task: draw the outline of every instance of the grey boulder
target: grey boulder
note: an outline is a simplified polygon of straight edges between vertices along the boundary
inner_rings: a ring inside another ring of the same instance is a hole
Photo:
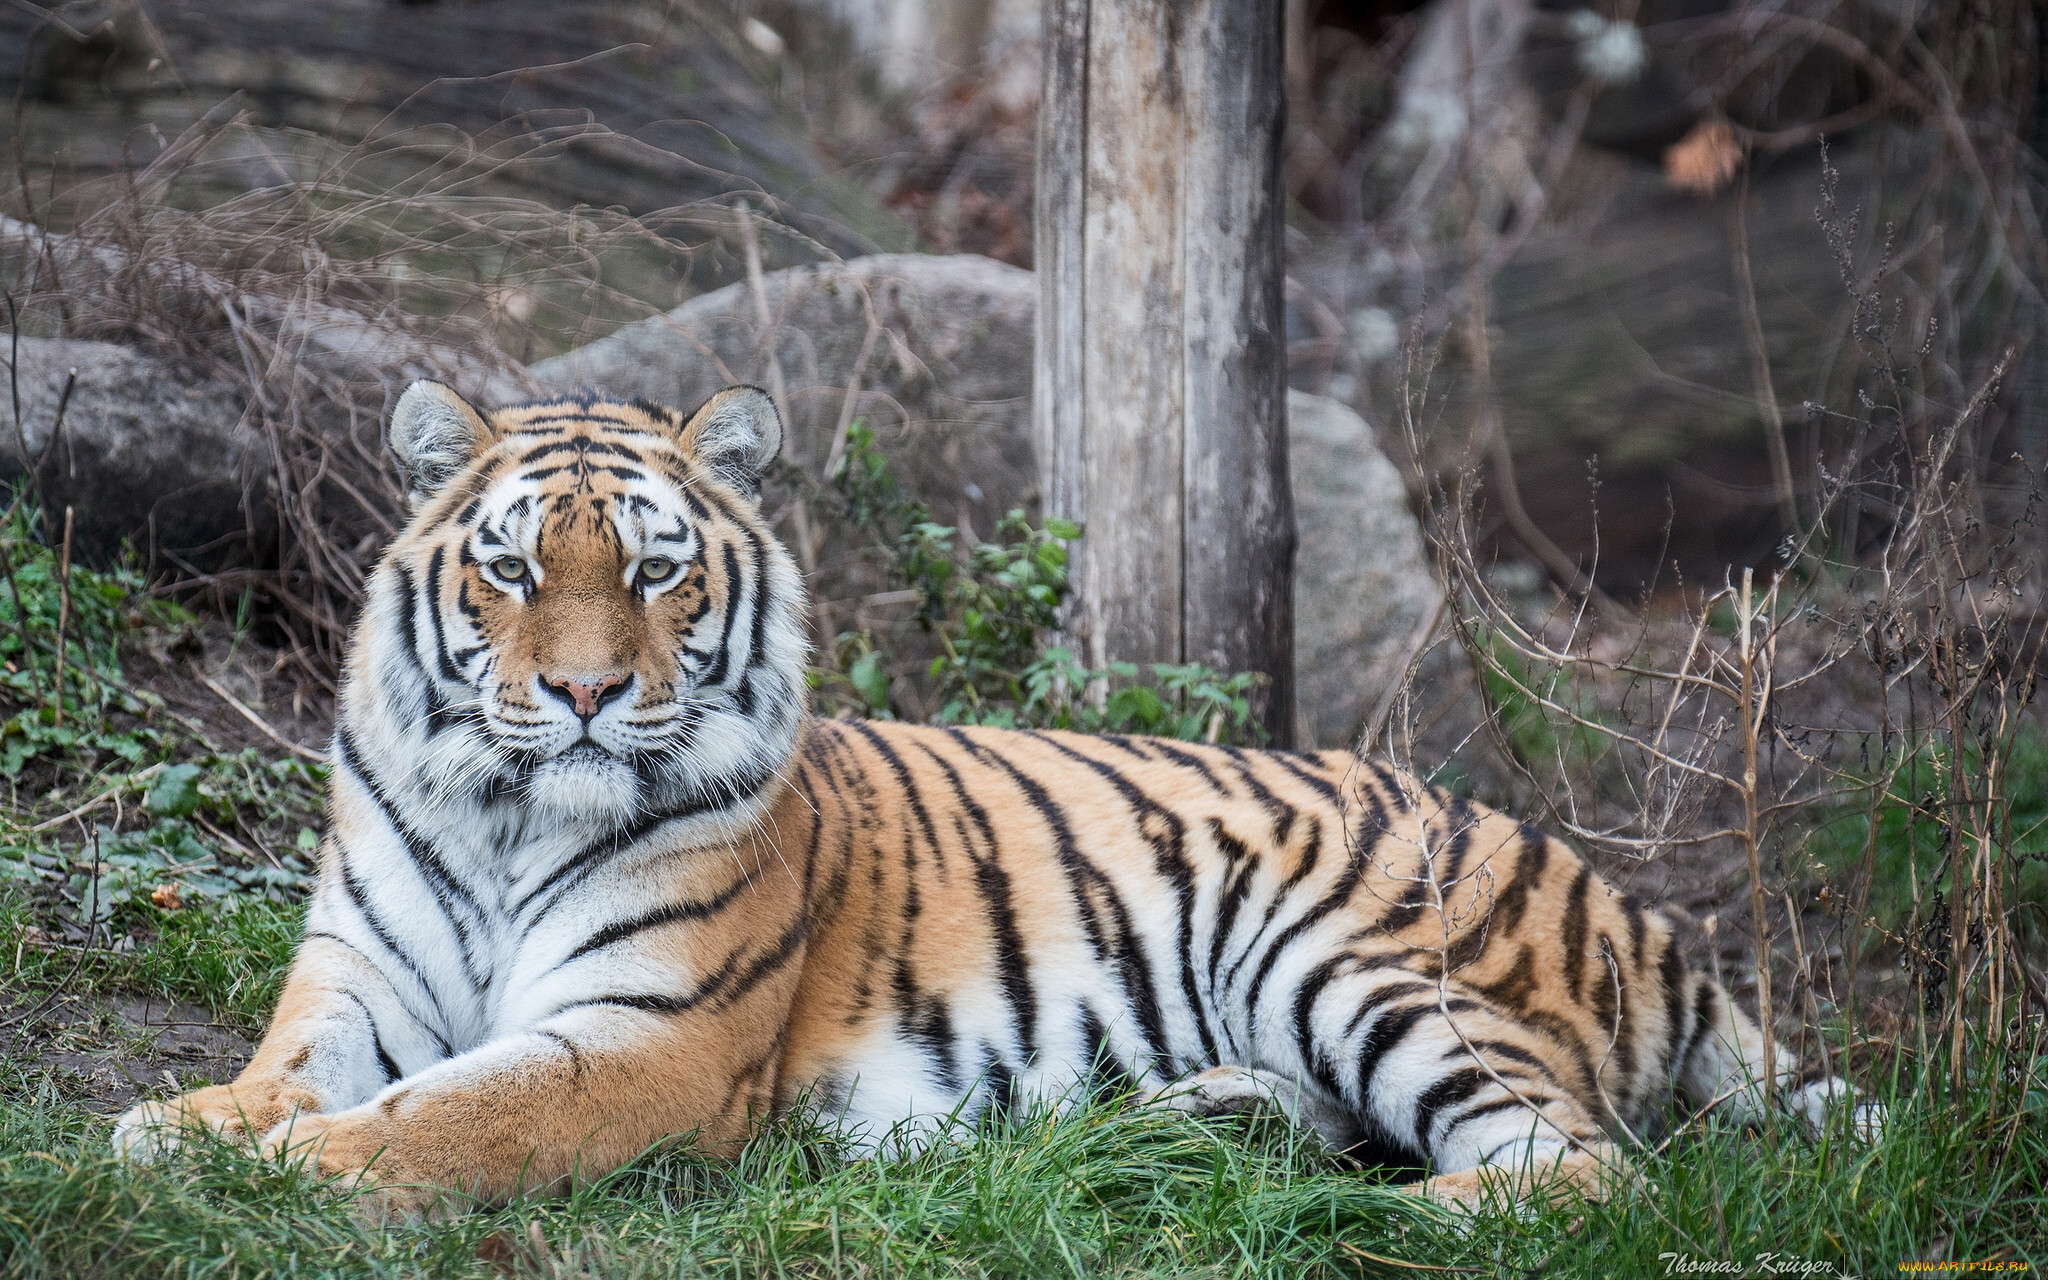
[[[821,473],[853,385],[851,415],[872,429],[909,490],[929,504],[938,519],[989,537],[1004,512],[1036,501],[1036,468],[1029,430],[1036,286],[1034,274],[978,255],[886,254],[765,274],[759,298],[745,281],[699,297],[665,314],[634,323],[597,342],[529,367],[534,378],[560,389],[591,386],[614,394],[640,396],[689,411],[721,387],[737,383],[769,386],[771,352],[779,361],[787,390],[788,455]]]
[[[0,481],[17,484],[39,460],[48,530],[57,535],[66,505],[74,507],[74,553],[82,560],[107,560],[126,540],[146,555],[151,548],[198,555],[249,530],[240,477],[263,474],[268,447],[244,422],[242,392],[225,382],[198,376],[174,362],[113,343],[64,339],[21,338],[13,373],[21,409],[18,432],[11,395],[0,396]],[[58,406],[71,370],[77,377],[55,438]],[[261,521],[270,503],[249,504]]]
[[[1290,465],[1298,538],[1294,597],[1297,740],[1305,745],[1349,746],[1383,697],[1400,679],[1443,601],[1399,471],[1381,450],[1371,426],[1348,406],[1328,398],[1291,390],[1288,400]]]

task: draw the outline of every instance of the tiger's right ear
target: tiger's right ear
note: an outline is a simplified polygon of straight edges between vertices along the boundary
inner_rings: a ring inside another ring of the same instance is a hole
[[[413,382],[400,397],[390,422],[389,439],[415,509],[431,498],[476,457],[493,434],[480,413],[450,387],[434,381],[422,380]]]

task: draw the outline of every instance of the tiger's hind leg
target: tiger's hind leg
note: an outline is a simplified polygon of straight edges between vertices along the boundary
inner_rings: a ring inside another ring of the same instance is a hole
[[[1619,1163],[1594,1113],[1589,1068],[1559,1040],[1454,980],[1444,987],[1402,967],[1369,967],[1336,977],[1298,997],[1291,1010],[1306,1075],[1345,1101],[1363,1134],[1426,1158],[1435,1174],[1416,1189],[1432,1198],[1471,1207],[1501,1192],[1518,1201],[1597,1192]]]
[[[1693,1027],[1675,1069],[1678,1090],[1696,1106],[1706,1107],[1743,1123],[1760,1119],[1765,1110],[1763,1033],[1755,1020],[1731,1000],[1726,991],[1711,978],[1697,974],[1689,1017]],[[1802,1124],[1814,1136],[1822,1132],[1833,1112],[1848,1111],[1851,1136],[1866,1143],[1881,1139],[1887,1118],[1883,1104],[1857,1100],[1857,1089],[1839,1076],[1803,1077],[1796,1058],[1782,1042],[1774,1046],[1774,1098],[1777,1108]]]

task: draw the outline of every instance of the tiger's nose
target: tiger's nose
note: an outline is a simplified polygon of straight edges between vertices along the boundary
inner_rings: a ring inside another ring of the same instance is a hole
[[[624,692],[630,679],[614,673],[589,678],[577,677],[554,678],[547,682],[550,692],[569,705],[580,718],[587,721],[597,714],[605,704]]]

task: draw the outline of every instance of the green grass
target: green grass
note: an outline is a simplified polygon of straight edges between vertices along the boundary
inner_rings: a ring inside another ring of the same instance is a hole
[[[1779,1139],[1718,1129],[1682,1138],[1666,1154],[1642,1160],[1646,1184],[1599,1204],[1460,1222],[1318,1152],[1273,1119],[1211,1121],[1095,1103],[1057,1121],[1043,1116],[953,1136],[917,1156],[844,1161],[835,1136],[789,1122],[764,1131],[733,1164],[662,1151],[578,1191],[423,1227],[377,1230],[356,1224],[346,1195],[216,1142],[153,1168],[125,1168],[105,1154],[106,1124],[19,1078],[0,1106],[0,1275],[27,1277],[467,1276],[487,1272],[478,1250],[517,1274],[631,1276],[1346,1276],[1403,1273],[1367,1255],[1490,1275],[1641,1276],[1664,1274],[1663,1253],[1749,1262],[1761,1254],[1834,1265],[1836,1274],[1877,1274],[1915,1257],[2044,1259],[2048,1115],[1992,1117],[1986,1097],[1958,1109],[1900,1105],[1892,1132],[1878,1147]]]
[[[126,951],[101,946],[54,949],[23,944],[30,931],[53,923],[49,907],[20,891],[0,889],[0,974],[8,993],[33,999],[56,989],[89,993],[128,993],[184,1001],[211,1009],[225,1021],[252,1035],[261,1030],[276,999],[302,929],[303,907],[258,898],[199,904],[173,913],[142,906],[133,915],[134,934],[144,940]]]
[[[576,1191],[429,1226],[378,1230],[352,1219],[348,1194],[220,1143],[206,1144],[156,1168],[124,1167],[107,1154],[108,1123],[62,1082],[18,1060],[0,1062],[0,1277],[448,1277],[490,1274],[491,1258],[508,1274],[619,1276],[1344,1276],[1413,1274],[1366,1256],[1503,1275],[1646,1276],[1664,1274],[1660,1253],[1748,1262],[1764,1252],[1835,1266],[1837,1275],[1891,1272],[1904,1257],[2048,1259],[2048,1084],[2024,1094],[1995,1054],[1971,1056],[1986,1063],[1972,1092],[1951,1102],[1901,1087],[1892,1094],[1893,1127],[1876,1147],[1706,1125],[1685,1130],[1664,1153],[1639,1159],[1644,1181],[1602,1204],[1460,1222],[1405,1195],[1378,1172],[1347,1166],[1273,1118],[1206,1120],[1094,1101],[1057,1120],[1043,1114],[949,1135],[925,1152],[886,1159],[848,1159],[841,1135],[797,1121],[770,1126],[731,1164],[670,1148]],[[67,979],[75,992],[142,990],[211,1005],[244,1027],[258,1025],[296,940],[298,910],[256,900],[235,911],[216,905],[161,916],[149,942],[124,955],[101,954],[76,973],[64,953],[26,953],[9,984],[33,995]],[[8,954],[35,911],[17,897],[0,914]]]
[[[1910,885],[1917,869],[1924,890],[1945,889],[1947,877],[1932,875],[1944,859],[1948,750],[1940,743],[1919,749],[1898,766],[1877,816],[1876,873],[1883,894],[1872,905],[1900,917],[1910,908]],[[2021,902],[2039,903],[2048,887],[2048,799],[2048,734],[2031,723],[2022,723],[2005,746],[1997,817],[1998,841],[2013,861],[2023,863]],[[1869,834],[1868,800],[1857,798],[1836,805],[1816,826],[1809,848],[1830,870],[1845,870],[1861,864]],[[1965,776],[1971,780],[1969,800],[1981,788],[1978,752],[1973,749],[1965,761]],[[1859,779],[1877,776],[1874,768],[1856,769]]]

